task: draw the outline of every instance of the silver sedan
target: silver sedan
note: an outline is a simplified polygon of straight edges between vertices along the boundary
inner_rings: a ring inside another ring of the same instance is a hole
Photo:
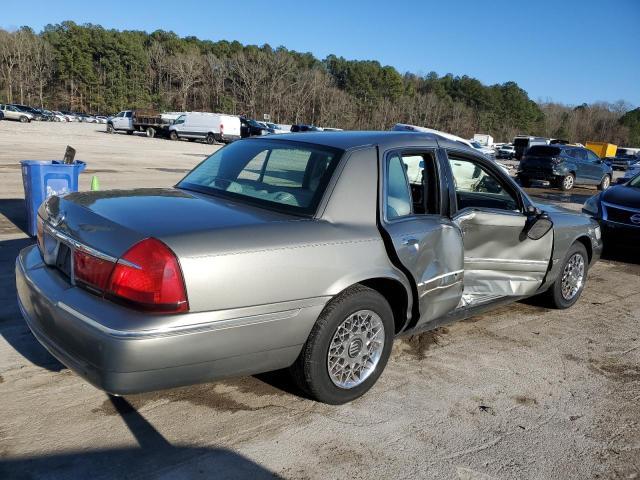
[[[287,368],[302,388],[319,401],[338,404],[356,399],[376,383],[389,357],[394,337],[427,330],[524,297],[543,294],[551,307],[568,308],[580,298],[590,265],[598,259],[602,248],[598,224],[587,216],[535,203],[492,161],[463,144],[432,133],[394,132],[320,132],[272,136],[238,141],[217,151],[194,169],[174,188],[85,192],[50,198],[38,210],[38,244],[21,251],[16,262],[17,289],[23,316],[37,339],[57,358],[95,386],[113,394],[127,394]]]

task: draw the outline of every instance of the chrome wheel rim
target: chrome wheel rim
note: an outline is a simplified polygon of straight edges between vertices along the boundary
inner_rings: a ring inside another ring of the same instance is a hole
[[[570,257],[563,270],[562,279],[562,295],[565,300],[570,300],[574,298],[582,286],[584,281],[585,263],[583,256],[579,253],[575,253]]]
[[[610,180],[609,176],[605,176],[602,183],[603,189],[607,189],[610,184]]]
[[[574,180],[572,175],[569,175],[564,178],[564,186],[566,189],[570,189],[573,186]]]
[[[339,388],[350,389],[361,385],[375,370],[381,357],[384,346],[385,338],[384,326],[381,317],[371,310],[360,310],[348,316],[337,328],[330,343],[327,359],[328,374],[332,382]]]

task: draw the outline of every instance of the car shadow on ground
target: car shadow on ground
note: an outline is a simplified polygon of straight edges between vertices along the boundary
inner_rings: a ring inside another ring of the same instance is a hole
[[[9,222],[0,221],[0,233],[16,233],[20,231],[28,234],[27,229],[27,220],[25,203],[25,199],[0,199],[0,216],[4,216]]]
[[[623,244],[618,244],[611,242],[605,242],[605,246],[601,258],[603,260],[607,260],[638,265],[640,265],[640,254],[637,247]]]
[[[57,453],[14,459],[4,459],[0,461],[0,478],[28,479],[46,477],[61,479],[97,478],[143,478],[154,477],[160,474],[182,478],[200,478],[233,479],[240,478],[263,479],[281,478],[276,474],[237,453],[227,449],[220,448],[175,446],[165,439],[125,398],[109,396],[111,403],[140,446],[123,448]]]

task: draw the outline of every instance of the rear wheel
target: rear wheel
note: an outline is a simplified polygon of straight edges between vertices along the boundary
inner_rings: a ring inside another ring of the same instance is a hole
[[[148,127],[146,130],[146,136],[150,138],[154,138],[156,134],[156,132],[154,128],[152,127]]]
[[[26,116],[20,116],[19,121],[22,123],[26,123],[30,122],[30,119]]]
[[[607,189],[610,186],[611,182],[611,177],[608,175],[604,175],[599,185],[598,184],[598,189],[602,191]]]
[[[574,186],[575,182],[575,178],[573,174],[569,174],[563,177],[562,177],[559,183],[560,188],[564,191],[568,191],[572,189]]]
[[[585,247],[581,242],[576,242],[570,247],[555,281],[551,288],[547,291],[548,301],[551,307],[559,309],[565,309],[570,307],[575,304],[581,295],[586,281],[588,270],[588,255]]]
[[[393,341],[394,327],[392,311],[386,299],[376,291],[364,286],[358,285],[348,289],[336,297],[327,305],[314,326],[298,358],[291,369],[294,378],[300,387],[316,400],[331,404],[341,404],[349,402],[363,395],[374,385],[385,367],[389,357]]]

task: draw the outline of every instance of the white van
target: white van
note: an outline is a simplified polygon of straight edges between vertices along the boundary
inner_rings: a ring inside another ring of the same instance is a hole
[[[220,142],[228,143],[234,140],[241,138],[240,127],[240,118],[236,116],[214,113],[190,112],[181,115],[175,120],[174,124],[169,127],[169,137],[172,141],[181,138],[186,138],[190,140],[203,139],[209,144]]]

